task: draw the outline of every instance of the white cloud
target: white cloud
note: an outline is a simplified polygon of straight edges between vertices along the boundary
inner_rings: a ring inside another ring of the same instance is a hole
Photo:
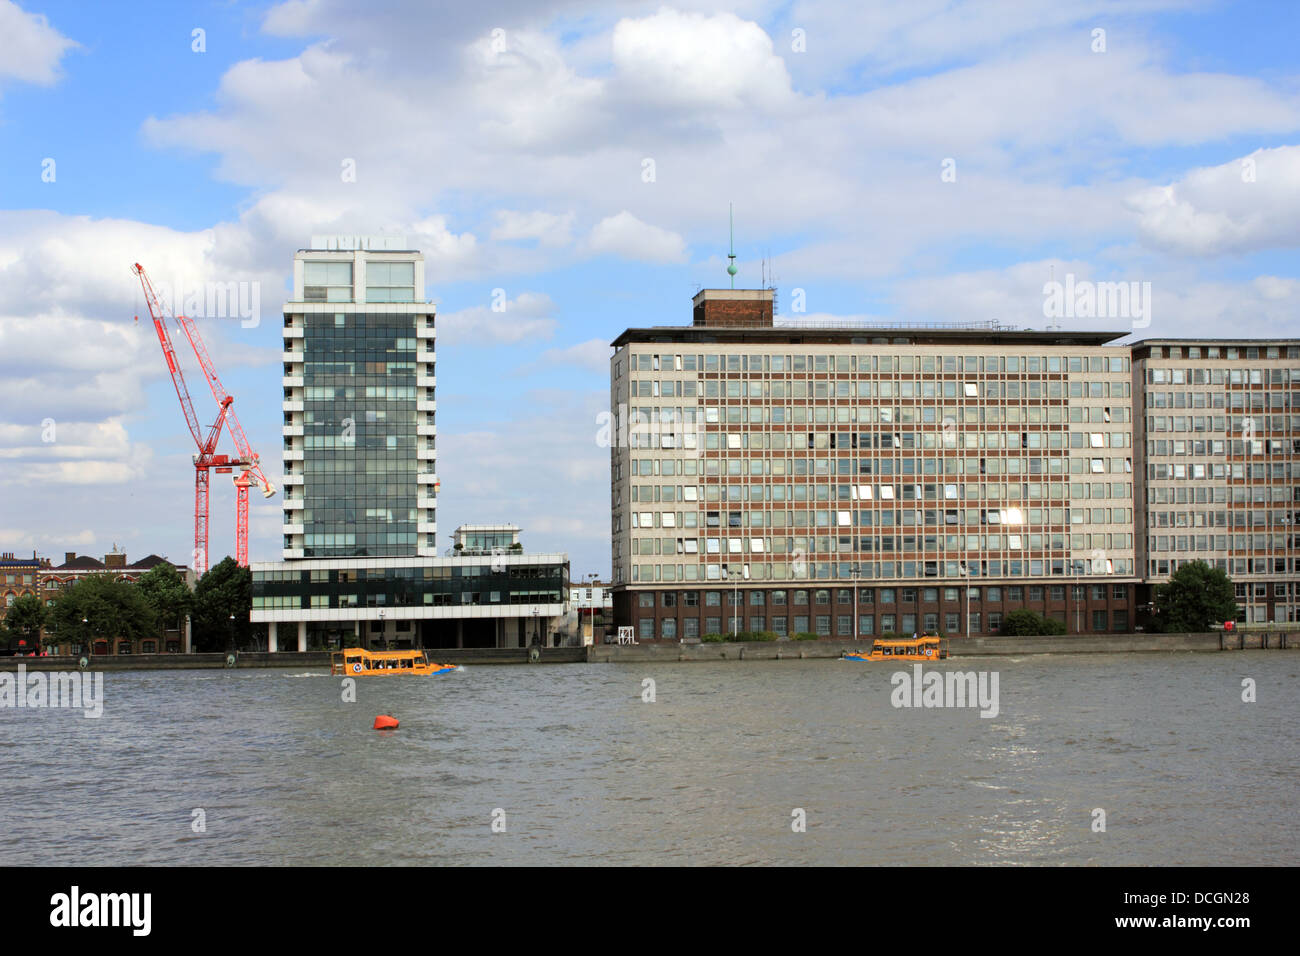
[[[528,368],[533,369],[556,366],[575,366],[602,376],[608,376],[612,350],[607,338],[595,338],[566,347],[547,349]]]
[[[437,345],[464,345],[483,346],[516,344],[533,339],[544,339],[552,336],[557,325],[554,315],[555,305],[546,294],[524,292],[512,300],[504,297],[499,298],[502,308],[494,309],[492,303],[436,315]]]
[[[624,209],[618,214],[603,219],[593,227],[584,244],[585,250],[594,255],[612,255],[631,260],[655,263],[683,262],[686,258],[685,242],[677,233],[643,222]]]
[[[774,53],[772,40],[756,23],[745,21],[730,12],[707,16],[665,8],[644,19],[624,19],[613,29],[610,58],[628,98],[668,107],[735,109],[753,105],[766,109],[783,107],[791,102],[790,78],[782,59]]]
[[[1130,198],[1129,207],[1136,213],[1140,234],[1150,244],[1176,253],[1202,256],[1244,252],[1273,247],[1293,247],[1300,243],[1300,145],[1258,150],[1247,156],[1218,166],[1193,170],[1177,183],[1142,190]]]
[[[26,426],[0,425],[0,461],[4,461],[8,480],[19,486],[46,486],[52,484],[90,485],[123,483],[145,477],[152,458],[151,448],[131,441],[120,419],[112,418],[101,422],[55,422]]]
[[[26,12],[11,0],[0,0],[0,79],[9,78],[33,84],[50,85],[58,81],[60,62],[64,54],[79,45],[51,27],[46,16]]]
[[[497,224],[490,233],[490,239],[497,241],[505,241],[535,239],[544,246],[557,246],[566,245],[570,242],[574,213],[555,214],[537,210],[526,212],[499,209],[496,213]]]

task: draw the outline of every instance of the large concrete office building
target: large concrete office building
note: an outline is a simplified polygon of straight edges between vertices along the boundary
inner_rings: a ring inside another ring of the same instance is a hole
[[[514,526],[490,526],[488,530],[509,535],[514,548],[487,548],[481,526],[466,526],[452,551],[440,557],[437,547],[435,308],[424,301],[424,257],[397,238],[319,237],[294,256],[293,298],[284,305],[283,403],[284,437],[283,562],[253,563],[253,622],[267,623],[269,648],[278,650],[282,638],[300,648],[348,645],[412,647],[517,646],[546,637],[547,622],[564,611],[568,568],[565,554],[523,554]]]
[[[1148,596],[1149,549],[1181,545],[1146,536],[1149,516],[1137,512],[1149,493],[1167,495],[1165,477],[1140,488],[1149,420],[1138,423],[1133,409],[1147,409],[1149,351],[1118,344],[1128,331],[1014,331],[996,328],[840,328],[774,325],[771,290],[703,290],[695,297],[693,325],[629,329],[614,341],[611,367],[612,557],[616,624],[633,625],[640,639],[685,639],[742,629],[846,637],[935,629],[952,635],[997,633],[1005,613],[1024,607],[1055,617],[1072,633],[1133,630]],[[1278,387],[1235,400],[1279,414],[1290,373],[1280,366],[1296,344],[1259,343],[1258,376]],[[1275,502],[1276,517],[1235,519],[1278,523],[1297,482],[1292,470],[1268,466],[1269,490],[1208,492],[1230,501]],[[1235,544],[1264,550],[1233,557],[1296,578],[1290,542],[1261,531]],[[1293,418],[1268,423],[1294,429]]]
[[[1138,562],[1143,577],[1153,584],[1165,581],[1184,562],[1200,559],[1227,572],[1236,584],[1238,602],[1248,623],[1300,621],[1300,550],[1296,529],[1300,514],[1300,341],[1276,339],[1148,339],[1133,344],[1134,390],[1140,396],[1135,426]]]
[[[774,327],[771,291],[704,290],[695,297],[693,326],[626,330],[612,345],[611,396],[620,429],[612,451],[614,617],[635,625],[640,639],[685,637],[740,629],[846,637],[929,629],[964,632],[981,633],[997,628],[1005,612],[1027,606],[1071,621],[1073,630],[1129,629],[1135,604],[1132,373],[1129,350],[1107,345],[1125,333]]]

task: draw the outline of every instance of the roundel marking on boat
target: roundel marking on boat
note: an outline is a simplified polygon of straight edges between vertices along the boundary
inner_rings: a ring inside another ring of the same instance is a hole
[[[358,662],[353,664],[353,669],[354,673],[359,673],[362,671],[363,667],[361,663]]]
[[[932,649],[928,648],[924,651],[927,657],[932,656]]]

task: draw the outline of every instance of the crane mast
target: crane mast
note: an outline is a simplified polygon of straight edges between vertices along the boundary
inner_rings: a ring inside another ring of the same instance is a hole
[[[248,488],[256,483],[269,499],[275,492],[275,487],[260,469],[259,457],[252,449],[232,407],[234,400],[221,383],[193,320],[183,315],[173,318],[184,332],[199,362],[218,406],[218,416],[204,437],[166,321],[168,313],[162,306],[143,266],[136,262],[131,271],[140,279],[146,302],[188,427],[197,447],[197,454],[193,456],[195,471],[195,525],[194,568],[200,575],[208,569],[208,539],[210,470],[214,468],[220,473],[240,472],[233,479],[236,490],[236,561],[241,566],[248,565]],[[216,454],[215,450],[223,427],[229,432],[236,445],[237,457]]]

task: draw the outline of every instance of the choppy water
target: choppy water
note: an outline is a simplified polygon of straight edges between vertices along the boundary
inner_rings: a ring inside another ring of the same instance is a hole
[[[1300,861],[1300,824],[1293,808],[1300,778],[1300,653],[962,658],[945,666],[999,673],[1000,715],[983,720],[975,710],[895,709],[890,703],[892,665],[815,661],[617,665],[479,666],[440,677],[358,680],[358,703],[342,703],[339,678],[280,670],[133,672],[105,674],[105,715],[97,720],[58,710],[0,710],[0,864],[767,864],[1295,864]],[[372,731],[373,717],[387,711],[403,721],[395,734]],[[1241,703],[1241,678],[1257,681],[1258,703]],[[1106,810],[1106,833],[1091,832],[1093,808]],[[656,702],[642,702],[642,678],[655,680]],[[793,809],[806,811],[807,832],[792,832]],[[205,811],[206,833],[191,829],[194,809]],[[496,809],[505,811],[505,833],[490,829]]]

